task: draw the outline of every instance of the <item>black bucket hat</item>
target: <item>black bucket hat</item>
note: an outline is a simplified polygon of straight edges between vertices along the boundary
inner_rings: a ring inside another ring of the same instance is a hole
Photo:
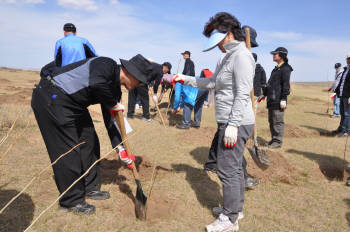
[[[250,35],[251,47],[257,47],[259,46],[256,40],[257,34],[256,30],[253,28],[249,26],[246,25],[242,27],[242,33],[245,38],[246,35],[245,28],[249,28],[250,30]]]
[[[278,47],[278,48],[271,52],[272,55],[281,53],[286,55],[287,57],[288,53],[288,50],[286,48],[282,47]]]
[[[138,80],[143,83],[148,84],[152,81],[153,78],[151,74],[153,69],[152,68],[152,63],[146,59],[146,58],[139,54],[128,60],[120,59],[121,65],[134,77]]]

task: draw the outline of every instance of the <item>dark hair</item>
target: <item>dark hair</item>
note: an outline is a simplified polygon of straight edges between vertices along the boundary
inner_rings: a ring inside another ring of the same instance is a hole
[[[67,32],[71,32],[75,33],[76,32],[76,28],[74,24],[70,23],[66,23],[63,28],[64,31]]]
[[[285,63],[288,63],[289,59],[288,61],[287,54],[286,53],[282,53],[280,52],[278,53],[281,58],[282,58]]]
[[[208,22],[206,24],[204,28],[203,34],[207,37],[210,37],[211,34],[215,29],[222,33],[232,32],[233,35],[236,40],[240,41],[244,41],[244,38],[242,34],[241,24],[238,20],[237,18],[230,14],[225,12],[220,12],[215,15],[215,16],[210,18]]]

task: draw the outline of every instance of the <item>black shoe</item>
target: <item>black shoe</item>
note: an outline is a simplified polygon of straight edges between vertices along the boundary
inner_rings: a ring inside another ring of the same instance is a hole
[[[257,179],[255,179],[249,176],[249,178],[248,176],[246,180],[245,178],[245,187],[246,189],[250,189],[258,185],[259,184],[259,180]]]
[[[183,124],[179,124],[175,127],[178,129],[188,129],[191,127],[188,125]]]
[[[129,119],[133,119],[134,117],[134,115],[127,115],[128,120]]]
[[[275,142],[274,142],[268,146],[268,148],[273,149],[277,149],[282,147],[282,144]]]
[[[72,212],[81,215],[89,215],[94,213],[95,211],[95,206],[89,204],[85,202],[84,203],[75,205],[76,206],[68,207],[61,206],[61,209],[66,212]]]
[[[95,191],[92,191],[86,194],[86,198],[94,200],[105,200],[109,198],[110,198],[110,196],[109,192],[105,191],[93,190]]]

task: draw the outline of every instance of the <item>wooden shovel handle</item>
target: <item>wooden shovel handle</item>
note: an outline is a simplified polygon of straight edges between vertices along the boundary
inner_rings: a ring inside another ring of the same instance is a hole
[[[127,139],[126,141],[127,137],[125,126],[123,113],[122,111],[118,111],[118,116],[115,117],[115,119],[119,128],[119,130],[121,134],[122,140],[124,141],[123,144],[126,150],[128,156],[132,154],[130,145],[128,140]],[[135,179],[139,179],[139,175],[136,169],[135,162],[131,163],[133,174]]]

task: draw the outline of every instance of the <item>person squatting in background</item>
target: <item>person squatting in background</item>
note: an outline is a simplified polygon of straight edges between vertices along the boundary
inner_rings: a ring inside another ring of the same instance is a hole
[[[75,25],[71,23],[66,23],[63,28],[64,32],[64,37],[56,42],[55,50],[54,54],[54,58],[56,66],[61,67],[65,66],[72,63],[80,61],[85,59],[94,57],[98,56],[92,45],[91,45],[87,39],[76,36],[76,29]]]
[[[89,105],[100,104],[106,128],[113,148],[118,147],[120,159],[127,164],[131,164],[135,157],[127,155],[123,146],[119,145],[122,140],[118,129],[112,116],[115,116],[117,111],[123,111],[124,107],[119,103],[122,95],[121,84],[130,90],[142,83],[148,84],[151,79],[152,65],[142,55],[137,55],[128,61],[121,59],[121,65],[117,64],[113,59],[105,57],[96,57],[73,63],[64,67],[57,67],[54,61],[42,68],[40,81],[33,91],[31,105],[47,149],[51,162],[55,161],[58,157],[80,143],[85,142],[53,166],[54,176],[57,187],[61,194],[88,169],[94,162],[100,158],[100,144],[88,109]],[[110,197],[108,192],[100,190],[100,167],[96,164],[85,177],[78,182],[60,198],[59,205],[66,211],[72,211],[83,215],[95,212],[95,206],[86,203],[85,198],[96,200],[104,200]]]
[[[339,83],[342,76],[343,71],[341,65],[341,63],[336,63],[334,67],[335,69],[335,79],[332,85],[329,89],[328,91],[331,92],[333,92],[333,94],[331,97],[333,100],[334,108],[332,118],[340,117],[340,99],[335,92],[336,89]]]
[[[215,156],[216,162],[212,167],[217,173],[222,183],[223,189],[223,207],[216,221],[205,227],[208,232],[239,231],[238,220],[243,218],[243,211],[245,187],[243,166],[243,155],[246,142],[252,134],[255,121],[250,94],[253,87],[253,82],[255,67],[255,61],[250,51],[246,48],[240,22],[232,15],[223,11],[213,16],[205,26],[203,34],[210,39],[204,51],[209,51],[217,46],[225,55],[220,58],[217,64],[214,74],[211,78],[199,78],[178,74],[173,80],[196,88],[205,89],[215,89],[215,102],[216,118],[218,125],[218,129],[214,137],[210,150],[211,156]]]
[[[346,60],[347,66],[345,67],[340,80],[337,87],[336,87],[335,91],[337,95],[340,99],[340,109],[341,119],[340,124],[338,128],[334,133],[335,134],[340,136],[338,137],[345,137],[349,136],[350,130],[350,78],[350,74],[349,70],[350,66],[350,54],[348,54]]]
[[[263,90],[263,96],[260,97],[258,101],[261,101],[261,98],[267,97],[268,118],[270,127],[271,136],[272,138],[268,145],[270,149],[276,149],[282,147],[284,132],[284,117],[285,111],[287,107],[287,98],[290,93],[290,78],[293,68],[289,65],[287,56],[289,51],[283,47],[279,47],[270,53],[273,55],[273,61],[277,63],[277,66],[272,70],[271,75],[266,87]]]

